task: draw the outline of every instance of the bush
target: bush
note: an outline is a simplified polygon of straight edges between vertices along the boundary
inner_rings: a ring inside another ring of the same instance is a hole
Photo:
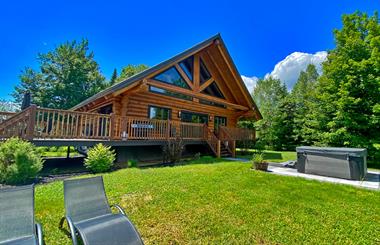
[[[176,138],[172,140],[168,140],[164,146],[162,147],[163,153],[163,162],[166,163],[174,164],[179,162],[181,159],[184,148],[184,143],[181,137],[176,137]]]
[[[43,161],[40,154],[38,149],[32,144],[26,141],[24,141],[18,138],[12,138],[0,144],[0,182],[8,184],[23,184],[28,182],[32,179],[36,178],[43,166]]]
[[[112,151],[110,146],[104,146],[104,145],[100,143],[89,149],[87,159],[86,157],[85,162],[84,164],[86,168],[95,173],[105,172],[110,170],[116,158],[116,155],[113,149]]]

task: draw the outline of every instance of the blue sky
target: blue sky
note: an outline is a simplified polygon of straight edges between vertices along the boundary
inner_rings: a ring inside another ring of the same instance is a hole
[[[36,54],[40,52],[45,52],[54,48],[57,44],[74,39],[89,38],[90,47],[95,53],[95,58],[105,76],[110,77],[114,68],[120,69],[123,65],[143,63],[152,66],[217,33],[221,34],[241,74],[250,77],[254,76],[261,77],[273,71],[275,65],[293,52],[313,53],[334,48],[332,29],[341,27],[341,15],[359,10],[367,12],[372,15],[374,11],[380,9],[380,0],[333,0],[305,1],[204,1],[115,1],[109,0],[104,2],[98,1],[5,1],[0,4],[0,98],[10,99],[9,94],[18,82],[18,76],[25,65],[37,68]]]

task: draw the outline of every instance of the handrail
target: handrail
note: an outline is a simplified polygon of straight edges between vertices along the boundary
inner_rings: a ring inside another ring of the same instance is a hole
[[[0,124],[5,121],[12,117],[13,116],[17,114],[16,112],[12,112],[0,111]]]
[[[204,134],[205,132],[204,138],[210,147],[214,154],[218,157],[220,157],[221,153],[221,148],[220,141],[215,135],[208,127],[206,123],[204,126]]]
[[[15,137],[26,138],[30,137],[31,134],[30,129],[31,129],[30,124],[31,118],[36,107],[33,105],[26,109],[16,114],[4,121],[0,124],[0,138],[6,138]]]
[[[225,147],[234,158],[235,156],[235,140],[234,140],[226,129],[226,127],[220,127],[219,130],[219,139],[221,140]]]

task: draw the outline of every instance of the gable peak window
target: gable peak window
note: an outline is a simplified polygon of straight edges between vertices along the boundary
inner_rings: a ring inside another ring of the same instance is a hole
[[[206,66],[201,58],[200,59],[200,83],[201,85],[211,78],[211,76]]]
[[[179,73],[177,69],[174,67],[170,67],[170,68],[155,76],[153,79],[158,81],[170,84],[176,86],[184,88],[189,89],[189,86]]]
[[[202,93],[215,97],[222,98],[220,99],[225,99],[224,95],[223,94],[218,86],[215,81],[213,82],[207,87],[202,91]]]
[[[194,57],[192,56],[189,57],[179,63],[179,65],[186,74],[189,79],[189,80],[193,81],[194,63]]]

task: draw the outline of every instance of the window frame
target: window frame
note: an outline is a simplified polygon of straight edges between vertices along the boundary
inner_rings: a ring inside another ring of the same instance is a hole
[[[188,95],[187,95],[177,92],[162,88],[153,85],[149,85],[149,92],[165,96],[177,99],[188,101],[193,101],[193,97]],[[171,95],[156,91],[155,91],[151,89],[152,87],[155,88],[162,90],[172,92],[170,93],[178,94],[178,95],[187,97],[189,98],[184,98]]]
[[[160,106],[152,105],[148,105],[148,110],[147,115],[148,119],[155,120],[171,120],[172,116],[172,109],[170,108]],[[168,119],[159,119],[151,118],[151,108],[155,108],[160,109],[168,110]]]
[[[166,69],[155,75],[151,78],[152,80],[166,84],[177,87],[185,89],[191,90],[191,88],[184,78],[183,78],[181,74],[175,66],[173,65]],[[179,86],[172,83],[167,82],[156,78],[158,76],[170,70],[173,69],[177,72],[182,81],[186,86],[186,87]]]

